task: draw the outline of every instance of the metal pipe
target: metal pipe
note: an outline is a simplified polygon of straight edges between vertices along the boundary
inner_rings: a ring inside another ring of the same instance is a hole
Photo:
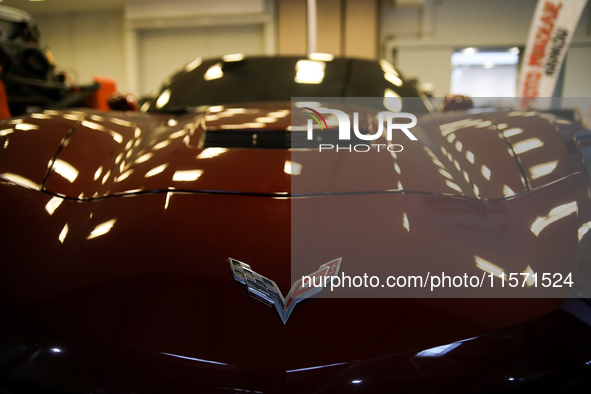
[[[309,53],[316,53],[317,35],[317,11],[316,0],[307,0],[307,26],[308,32],[307,36],[308,40],[307,51]]]

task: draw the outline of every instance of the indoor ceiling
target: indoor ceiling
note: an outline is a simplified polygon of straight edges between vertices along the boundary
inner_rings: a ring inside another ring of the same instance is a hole
[[[57,12],[61,13],[66,12],[86,11],[116,9],[122,9],[125,3],[132,3],[154,1],[156,0],[34,0],[0,0],[0,6],[8,6],[21,9],[34,14],[42,14]]]

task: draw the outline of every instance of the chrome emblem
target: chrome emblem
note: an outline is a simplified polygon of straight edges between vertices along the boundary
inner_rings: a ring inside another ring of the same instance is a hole
[[[302,278],[295,282],[284,299],[281,292],[275,282],[253,271],[249,265],[232,258],[229,258],[230,267],[234,280],[246,286],[249,294],[255,298],[270,306],[274,306],[284,324],[286,323],[297,304],[321,292],[324,288],[325,284],[331,283],[333,277],[338,275],[342,258],[338,258],[331,261],[320,266],[318,270],[308,276],[319,286],[314,286],[306,282],[306,287],[302,282]]]

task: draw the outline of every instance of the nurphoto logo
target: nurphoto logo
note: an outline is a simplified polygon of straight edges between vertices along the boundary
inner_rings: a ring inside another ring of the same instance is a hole
[[[354,139],[365,141],[374,141],[381,137],[385,128],[386,132],[386,139],[392,142],[394,130],[402,131],[410,140],[417,141],[417,139],[409,129],[417,125],[417,117],[410,113],[385,111],[378,114],[377,130],[374,134],[362,133],[359,128],[359,112],[353,112],[353,123],[346,113],[340,110],[323,108],[317,110],[307,107],[302,107],[312,112],[303,112],[310,117],[307,122],[307,140],[314,140],[314,121],[320,126],[320,130],[316,129],[316,131],[322,133],[328,131],[328,126],[323,114],[331,114],[335,115],[338,121],[338,141],[351,141],[352,137],[351,128],[351,122],[353,125]],[[391,152],[402,152],[403,146],[399,144],[356,144],[352,145],[326,144],[319,144],[319,151],[336,149],[337,153],[340,150],[346,150],[350,152],[368,152],[373,147],[380,151],[380,148],[384,148]],[[397,123],[400,118],[409,119],[411,122],[403,123]],[[384,126],[384,117],[386,126]]]

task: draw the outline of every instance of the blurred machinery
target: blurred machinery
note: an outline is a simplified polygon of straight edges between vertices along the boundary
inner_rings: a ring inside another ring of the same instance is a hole
[[[91,107],[103,109],[107,109],[106,98],[102,100],[97,100],[97,96],[104,97],[115,90],[114,82],[102,80],[86,86],[77,86],[71,78],[64,72],[56,72],[53,56],[49,50],[39,45],[39,31],[36,23],[32,16],[26,12],[9,7],[0,6],[0,78],[4,85],[5,98],[8,108],[3,108],[1,118],[7,118],[6,112],[13,116],[46,109],[55,109],[71,107]],[[103,85],[107,91],[97,95]]]

